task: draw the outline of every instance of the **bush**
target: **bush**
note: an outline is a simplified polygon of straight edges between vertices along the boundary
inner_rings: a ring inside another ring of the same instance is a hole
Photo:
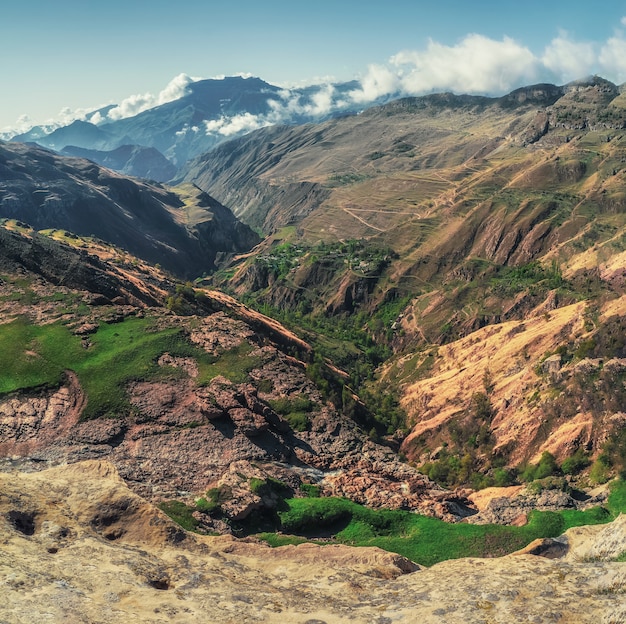
[[[544,451],[539,462],[537,465],[530,464],[520,467],[519,471],[521,480],[527,483],[536,480],[559,474],[560,471],[555,458],[549,451]]]
[[[275,412],[283,416],[294,431],[302,432],[307,430],[309,425],[310,420],[308,414],[315,409],[317,404],[303,395],[299,395],[295,398],[283,397],[269,401],[269,404]]]
[[[249,481],[251,491],[260,497],[271,496],[273,495],[280,499],[282,499],[293,496],[293,491],[288,485],[281,481],[270,477],[265,480],[253,477]]]
[[[258,381],[257,387],[258,391],[264,393],[271,393],[274,388],[274,382],[270,379],[265,378]]]
[[[205,498],[199,498],[196,502],[196,506],[197,510],[207,513],[212,513],[221,510],[220,504],[216,501],[212,500],[208,500]]]
[[[567,475],[575,475],[579,473],[588,466],[591,464],[590,460],[582,449],[578,449],[572,456],[563,461],[561,468],[562,472]]]
[[[591,482],[597,484],[603,484],[608,482],[610,478],[610,468],[603,457],[599,457],[593,464],[590,471],[589,476]]]
[[[504,487],[509,486],[514,484],[516,480],[516,475],[515,471],[510,470],[503,468],[496,468],[493,472],[493,477],[494,485],[498,487]]]
[[[545,478],[539,479],[534,481],[527,486],[528,491],[533,494],[539,494],[546,490],[554,490],[566,492],[572,491],[568,483],[564,478],[560,477],[549,476]]]
[[[301,491],[306,494],[306,498],[321,498],[321,487],[317,485],[311,484],[302,483],[300,487]]]
[[[559,473],[559,468],[555,458],[550,452],[544,451],[542,455],[535,474],[535,479],[543,479],[552,475],[555,475]]]

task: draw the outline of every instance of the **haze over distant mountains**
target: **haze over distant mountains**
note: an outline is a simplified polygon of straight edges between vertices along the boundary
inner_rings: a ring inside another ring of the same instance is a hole
[[[348,95],[358,89],[358,82],[351,82],[334,85],[323,85],[287,90],[270,84],[258,78],[227,77],[223,79],[212,79],[189,83],[182,97],[127,117],[111,114],[116,108],[110,106],[90,114],[87,120],[77,120],[67,125],[56,128],[37,126],[24,133],[4,138],[19,142],[36,142],[42,146],[59,151],[69,146],[90,150],[113,151],[127,144],[158,149],[173,165],[180,166],[187,160],[209,150],[221,142],[261,127],[282,123],[297,124],[321,120],[341,114],[356,112],[364,107]],[[104,164],[102,155],[92,155],[97,162]]]
[[[287,90],[270,84],[258,78],[227,77],[186,83],[178,89],[182,96],[147,109],[110,105],[61,127],[36,126],[21,134],[0,137],[15,142],[34,142],[49,149],[75,156],[85,157],[101,165],[129,175],[165,182],[175,177],[175,172],[191,159],[208,152],[220,144],[263,127],[315,123],[342,116],[356,114],[374,106],[399,98],[399,94],[388,95],[372,101],[364,101],[363,86],[357,81],[331,85],[327,84]],[[563,86],[547,85],[556,94],[564,95],[581,81],[576,81]],[[621,92],[621,88],[605,80],[614,94]]]

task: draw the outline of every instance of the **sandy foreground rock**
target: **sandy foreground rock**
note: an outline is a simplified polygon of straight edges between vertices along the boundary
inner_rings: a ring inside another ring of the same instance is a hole
[[[552,560],[531,555],[510,556],[498,559],[468,559],[445,562],[426,570],[403,558],[380,550],[306,544],[275,549],[257,543],[237,541],[230,537],[201,537],[186,533],[149,503],[129,490],[109,462],[94,460],[33,473],[0,473],[0,623],[114,623],[209,622],[213,623],[276,622],[283,624],[434,622],[556,622],[604,624],[626,622],[626,564],[600,561],[603,553],[612,555],[624,540],[624,523],[579,533],[573,543],[590,557],[578,556],[575,548],[566,559]],[[593,552],[593,544],[605,544]]]

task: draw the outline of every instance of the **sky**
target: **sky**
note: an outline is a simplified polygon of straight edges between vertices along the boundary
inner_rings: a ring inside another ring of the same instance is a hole
[[[498,95],[524,85],[539,82],[564,83],[596,73],[619,84],[626,82],[626,0],[607,0],[591,3],[587,0],[473,0],[385,0],[375,3],[351,0],[282,1],[142,0],[109,0],[100,3],[81,0],[3,0],[0,9],[0,131],[7,128],[24,129],[31,124],[70,120],[106,104],[119,103],[118,115],[168,101],[182,94],[190,80],[242,74],[255,76],[281,86],[361,79],[362,89],[354,92],[354,100],[365,102],[378,95],[394,92],[411,95],[436,91]]]

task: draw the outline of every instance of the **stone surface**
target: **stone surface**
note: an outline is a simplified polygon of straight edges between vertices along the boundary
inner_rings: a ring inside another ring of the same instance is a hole
[[[422,568],[399,556],[376,549],[305,544],[274,549],[250,540],[241,542],[229,537],[202,537],[185,533],[146,501],[129,491],[109,462],[91,461],[29,474],[0,474],[0,620],[9,624],[40,622],[97,622],[102,624],[183,622],[297,624],[311,623],[461,623],[465,624],[527,622],[573,624],[606,624],[626,621],[626,565],[579,558],[552,560],[527,554],[494,559],[462,559]],[[605,543],[601,535],[623,531],[622,520],[584,536],[590,546]]]

